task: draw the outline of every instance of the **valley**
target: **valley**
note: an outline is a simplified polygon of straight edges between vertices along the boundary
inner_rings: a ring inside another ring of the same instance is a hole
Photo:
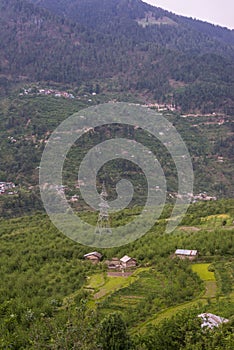
[[[234,243],[234,147],[234,31],[194,19],[180,16],[138,0],[0,0],[0,350],[232,350],[234,346]],[[123,105],[124,122],[106,123],[93,127],[86,123],[86,110],[92,110],[93,123],[100,119],[97,111],[107,106],[105,117],[111,118]],[[43,151],[51,148],[51,135],[56,151],[50,163],[42,162]],[[72,116],[78,116],[79,123],[52,134]],[[71,236],[55,226],[54,217],[59,218],[64,228],[68,222],[73,231]],[[98,200],[96,208],[86,195],[93,183]],[[80,177],[79,171],[87,154],[91,154],[88,164],[88,173]],[[132,112],[139,111],[139,124],[126,123]],[[46,176],[41,183],[43,163],[49,174],[55,174],[52,185]],[[149,210],[160,213],[148,229]],[[70,147],[67,153],[60,151],[64,134]],[[63,160],[60,184],[54,169]],[[67,203],[58,214],[56,209],[61,200]],[[83,135],[72,144],[72,137],[81,131]],[[130,186],[120,192],[122,179]],[[174,141],[184,141],[185,147],[178,148]],[[43,201],[43,191],[50,195],[48,202]],[[76,226],[71,218],[83,221],[81,226]],[[120,205],[116,211],[110,205],[119,201]],[[131,184],[132,198],[126,198]],[[129,231],[122,233],[121,228],[128,225]],[[185,159],[191,160],[189,173]],[[87,227],[91,228],[98,236],[91,235]],[[166,229],[175,222],[172,232]],[[152,130],[158,126],[157,138]],[[147,120],[147,128],[139,127]],[[101,168],[94,168],[104,159]],[[152,202],[153,193],[158,201]],[[160,128],[162,119],[166,127]],[[187,190],[190,180],[193,185]]]

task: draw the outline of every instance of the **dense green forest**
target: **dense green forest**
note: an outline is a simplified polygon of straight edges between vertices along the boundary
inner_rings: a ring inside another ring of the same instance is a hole
[[[145,35],[138,27],[138,33],[132,31],[127,33],[124,28],[120,28],[121,25],[128,22],[129,28],[133,25],[130,20],[139,20],[143,18],[146,13],[148,16],[148,26],[152,28],[147,28],[147,41],[158,41],[157,31],[160,32],[163,28],[152,27],[158,22],[151,22],[152,18],[156,20],[167,17],[172,21],[162,22],[168,31],[170,31],[170,25],[174,25],[174,30],[176,29],[185,35],[189,35],[194,29],[194,41],[185,44],[185,38],[181,38],[181,42],[176,42],[174,39],[177,33],[172,36],[161,36],[161,40],[169,40],[168,45],[178,45],[175,47],[189,50],[192,48],[197,50],[201,48],[197,45],[203,45],[205,44],[196,42],[195,38],[207,39],[206,35],[211,36],[217,40],[234,45],[234,33],[226,28],[217,27],[211,24],[176,15],[161,8],[154,7],[139,0],[103,0],[101,3],[101,0],[66,0],[54,2],[53,0],[31,0],[31,2],[49,10],[53,13],[69,18],[78,22],[96,29],[100,32],[111,32],[113,35],[118,36],[124,33],[126,36],[139,35]],[[216,52],[223,48],[217,48]],[[105,23],[102,21],[105,16]],[[118,29],[118,31],[114,30],[114,27]],[[168,29],[165,23],[168,23]],[[176,23],[179,26],[175,28]],[[207,46],[205,50],[209,50]]]
[[[132,91],[149,96],[159,102],[172,103],[183,111],[199,111],[203,113],[218,111],[228,114],[233,114],[233,59],[234,55],[233,44],[233,33],[226,29],[199,25],[196,21],[186,21],[183,17],[177,16],[139,1],[99,1],[63,1],[54,3],[53,1],[33,1],[39,8],[29,1],[1,0],[0,41],[1,72],[0,91],[5,94],[15,81],[41,81],[79,84],[84,82],[97,80],[104,85],[106,90],[123,91]],[[157,24],[158,20],[167,17],[169,22],[165,24]],[[153,25],[141,25],[145,21],[153,21]]]
[[[40,214],[8,220],[0,219],[1,264],[0,313],[0,349],[27,349],[116,349],[119,341],[119,349],[165,349],[165,343],[168,349],[205,349],[209,350],[220,349],[231,350],[233,343],[233,234],[233,199],[208,203],[198,203],[191,206],[181,226],[172,234],[163,234],[166,219],[170,214],[171,207],[166,207],[162,217],[148,234],[131,244],[118,248],[102,249],[103,261],[96,265],[84,260],[83,256],[90,248],[76,244],[59,233],[45,215]],[[138,267],[129,277],[109,277],[105,260],[114,257],[120,257],[127,254],[137,259]],[[205,332],[201,330],[200,321],[196,316],[202,312],[212,312],[228,319],[228,323],[214,330]],[[171,258],[177,247],[199,250],[199,261],[194,263]],[[207,281],[199,276],[192,267],[196,266],[203,269],[209,267],[209,274],[214,277]],[[132,215],[132,211],[126,211],[126,216]],[[207,290],[208,283],[213,287]],[[123,219],[115,218],[119,223]]]

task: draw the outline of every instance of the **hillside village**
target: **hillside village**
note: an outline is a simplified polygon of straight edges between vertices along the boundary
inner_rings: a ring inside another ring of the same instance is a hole
[[[97,251],[93,251],[84,255],[84,259],[95,265],[102,262],[107,266],[107,277],[106,284],[104,283],[103,287],[99,287],[99,292],[93,295],[94,299],[101,299],[106,298],[111,300],[111,295],[117,293],[121,293],[121,288],[124,290],[125,283],[122,287],[119,286],[119,290],[108,290],[107,287],[108,283],[114,283],[109,279],[116,279],[124,277],[126,280],[132,276],[136,277],[138,273],[145,270],[154,268],[142,266],[137,263],[137,260],[126,255],[119,259],[115,257],[109,260],[102,261],[103,255]],[[171,258],[177,258],[181,260],[186,260],[190,262],[192,268],[202,277],[205,271],[200,269],[208,269],[206,273],[208,277],[203,277],[206,285],[206,290],[205,295],[214,297],[214,290],[210,292],[210,279],[213,273],[214,272],[209,272],[209,268],[210,264],[204,263],[206,259],[203,259],[196,263],[198,256],[198,250],[178,249],[171,255]],[[213,331],[214,329],[222,326],[222,325],[230,322],[230,320],[219,315],[208,312],[204,312],[196,316],[201,320],[200,326],[202,330],[209,330]],[[145,324],[148,325],[154,319],[152,318]],[[89,282],[88,289],[91,288],[92,284],[88,279]],[[212,282],[213,286],[215,286],[217,282]],[[186,308],[186,302],[183,307]],[[126,297],[125,293],[122,294]]]
[[[222,125],[225,123],[229,122],[230,115],[223,113],[214,112],[212,113],[192,113],[182,114],[181,107],[173,103],[161,103],[157,101],[153,101],[155,102],[150,102],[142,103],[142,106],[152,109],[162,113],[165,112],[177,112],[181,114],[181,117],[186,118],[190,117],[194,118],[199,117],[203,117],[203,116],[213,118],[204,124],[209,125]],[[92,98],[96,96],[100,93],[99,89],[95,91],[83,92],[78,93],[80,94],[75,94],[74,92],[61,90],[52,88],[42,88],[35,86],[31,87],[25,87],[20,90],[19,95],[20,97],[27,96],[53,96],[57,98],[74,99],[78,99],[85,98],[89,102],[93,102]],[[117,102],[116,98],[108,101],[111,102]]]
[[[19,93],[19,96],[53,96],[58,98],[73,99],[79,99],[82,97],[81,96],[86,98],[89,96],[96,96],[97,94],[96,92],[86,93],[85,93],[78,95],[75,96],[75,94],[67,91],[50,88],[28,87],[30,88],[24,88],[20,90],[23,91]],[[92,102],[92,99],[90,98],[89,97],[88,102]]]
[[[16,189],[16,185],[12,182],[0,182],[0,194],[5,194],[12,195],[17,193]]]
[[[108,269],[122,270],[131,268],[135,268],[137,265],[137,260],[128,256],[129,255],[125,255],[121,258],[113,258],[110,260],[106,260],[103,262],[107,265]],[[92,262],[94,264],[96,264],[100,262],[102,258],[102,254],[98,252],[94,251],[86,254],[84,256],[85,259]]]
[[[138,264],[136,259],[131,257],[125,254],[122,258],[118,258],[114,257],[110,260],[104,260],[104,264],[108,266],[106,267],[111,270],[120,270],[136,268]],[[197,259],[198,255],[198,251],[196,250],[182,249],[176,249],[175,253],[171,257],[176,257],[182,260],[188,259],[189,261],[193,261]],[[97,264],[101,262],[103,257],[102,254],[96,251],[95,251],[88,253],[83,256],[85,260],[89,261],[94,264]]]

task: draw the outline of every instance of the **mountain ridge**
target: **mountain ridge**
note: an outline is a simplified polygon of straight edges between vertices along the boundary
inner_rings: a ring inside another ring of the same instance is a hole
[[[86,22],[87,17],[92,16],[92,21],[91,25],[95,27],[98,15],[101,13],[107,15],[107,22],[110,16],[113,17],[124,16],[135,20],[144,17],[144,13],[150,12],[157,18],[165,16],[175,21],[178,25],[191,26],[199,32],[204,32],[208,35],[225,42],[230,45],[234,45],[234,31],[223,27],[214,25],[210,23],[186,17],[181,15],[177,15],[172,12],[163,9],[159,7],[148,4],[140,0],[89,0],[85,1],[81,0],[71,0],[55,2],[52,0],[29,0],[33,3],[41,7],[46,8],[54,13],[67,17],[73,20],[77,20]],[[92,9],[96,9],[93,12]]]

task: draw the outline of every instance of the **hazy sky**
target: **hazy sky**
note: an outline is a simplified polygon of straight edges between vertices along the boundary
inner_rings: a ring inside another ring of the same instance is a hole
[[[204,20],[211,23],[234,29],[234,0],[143,0],[143,1],[155,6],[168,10],[175,13],[194,18]]]

